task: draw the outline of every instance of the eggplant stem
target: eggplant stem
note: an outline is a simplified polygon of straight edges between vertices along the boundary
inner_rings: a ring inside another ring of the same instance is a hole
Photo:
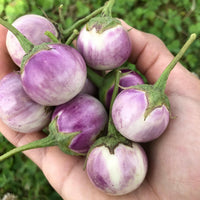
[[[15,148],[9,151],[1,156],[0,157],[0,162],[14,155],[15,154],[26,150],[38,148],[50,146],[56,146],[57,144],[56,140],[52,134],[51,134],[46,137],[42,139],[34,141],[25,145],[18,147]]]
[[[56,36],[51,32],[50,31],[46,31],[45,34],[46,36],[50,38],[52,42],[56,43],[60,43]]]
[[[65,30],[63,32],[64,37],[67,38],[72,34],[74,29],[77,29],[86,23],[92,18],[96,16],[101,13],[104,7],[103,5],[102,7],[101,7],[90,14],[74,23],[72,26]]]
[[[79,31],[76,29],[74,29],[72,34],[71,35],[67,40],[65,44],[68,45],[70,45],[76,38],[79,34]]]
[[[194,41],[196,38],[196,34],[194,33],[192,34],[191,34],[189,38],[183,46],[178,53],[170,63],[165,69],[159,78],[154,85],[154,88],[161,90],[162,93],[166,92],[165,91],[167,80],[169,76],[169,75],[172,70],[182,57],[186,51]]]
[[[103,17],[112,17],[112,8],[115,2],[115,0],[110,0],[107,2],[106,3],[101,15]]]
[[[25,53],[29,53],[34,47],[34,45],[19,31],[11,24],[1,18],[0,19],[0,24],[7,28],[10,31],[16,36],[19,41],[22,47],[25,52]]]
[[[115,83],[112,96],[109,110],[109,114],[108,129],[108,136],[118,135],[118,132],[115,127],[112,119],[112,107],[115,99],[118,94],[120,77],[121,77],[121,71],[118,69],[116,70]]]

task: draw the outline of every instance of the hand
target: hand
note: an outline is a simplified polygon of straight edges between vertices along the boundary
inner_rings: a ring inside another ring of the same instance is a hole
[[[120,199],[127,200],[146,199],[150,200],[163,199],[183,199],[189,199],[196,200],[200,199],[200,193],[199,189],[200,185],[200,137],[199,133],[200,127],[200,81],[193,74],[188,71],[179,63],[172,71],[168,80],[166,92],[170,101],[172,109],[172,115],[176,117],[171,120],[167,129],[163,135],[153,142],[146,144],[146,150],[149,161],[149,168],[147,176],[142,185],[135,191],[125,196],[115,197],[109,196],[96,189],[90,182],[85,171],[83,171],[83,167],[84,159],[64,154],[58,147],[48,147],[25,151],[24,153],[38,165],[43,172],[50,183],[63,199],[72,200],[83,199],[90,200],[115,200]],[[147,78],[152,85],[156,81],[164,69],[174,57],[171,54],[160,39],[153,35],[141,32],[133,28],[128,32],[130,36],[132,44],[132,53],[130,58],[130,62],[135,63],[137,67]],[[25,134],[15,132],[10,129],[0,121],[0,132],[12,143],[17,147],[41,138],[46,135],[41,132]],[[15,65],[11,61],[6,51],[5,40],[6,30],[0,25],[0,78],[14,69]],[[127,30],[131,28],[123,22],[124,26]]]

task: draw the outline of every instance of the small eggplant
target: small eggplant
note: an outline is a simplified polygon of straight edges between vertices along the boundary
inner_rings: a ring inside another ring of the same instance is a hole
[[[142,147],[138,144],[133,142],[128,145],[121,143],[115,144],[113,148],[109,143],[112,142],[113,137],[109,137],[105,136],[103,144],[98,145],[90,150],[87,157],[86,169],[88,176],[90,180],[96,187],[102,191],[107,193],[110,195],[114,195],[118,196],[120,195],[124,195],[133,191],[139,187],[142,183],[146,175],[148,166],[146,154]]]
[[[84,86],[86,79],[87,74],[85,62],[79,52],[75,49],[67,45],[63,44],[48,44],[46,50],[41,50],[30,57],[25,64],[21,74],[23,87],[25,91],[32,99],[40,104],[45,105],[54,106],[62,104],[70,100],[74,97],[81,91]]]
[[[115,0],[109,0],[103,10],[100,17],[95,17],[91,19],[81,30],[77,40],[77,48],[84,58],[88,66],[94,69],[101,70],[111,70],[121,66],[129,58],[131,51],[131,44],[130,39],[127,32],[123,27],[121,23],[118,19],[112,17],[112,8]]]
[[[47,19],[46,18],[39,15],[33,14],[28,14],[20,17],[15,20],[12,24],[17,30],[18,30],[26,37],[35,45],[38,45],[42,43],[47,42],[45,43],[51,42],[51,39],[45,35],[45,31],[49,31],[57,37],[58,33],[54,25]],[[8,31],[6,41],[6,45],[9,53],[12,59],[15,63],[17,65],[20,67],[23,57],[26,53],[25,52],[21,46],[18,40],[12,32]]]
[[[148,142],[153,140],[159,137],[164,132],[167,127],[169,122],[170,112],[170,104],[167,96],[165,93],[166,82],[171,71],[183,55],[187,49],[196,38],[196,34],[191,34],[190,38],[185,44],[177,55],[166,68],[154,85],[142,84],[143,85],[132,86],[129,88],[122,91],[115,99],[112,109],[112,116],[113,122],[116,128],[122,135],[130,140],[137,142]]]
[[[126,89],[119,94],[116,98],[113,105],[112,112],[112,117],[115,125],[118,131],[124,136],[133,141],[138,142],[147,142],[157,138],[163,133],[167,126],[169,122],[169,104],[166,98],[166,102],[162,101],[160,105],[154,107],[154,108],[147,116],[145,115],[149,105],[149,95],[154,96],[156,93],[148,93],[141,90],[135,89]]]
[[[35,102],[27,95],[23,89],[20,74],[16,72],[12,72],[4,77],[0,82],[0,117],[4,123],[12,129],[19,132],[26,133],[32,132],[39,131],[46,127],[50,122],[53,109],[52,108],[43,106]]]
[[[131,43],[127,32],[118,21],[115,26],[105,30],[100,30],[101,24],[92,22],[94,24],[89,24],[82,28],[82,29],[77,40],[77,48],[84,58],[88,66],[94,69],[101,70],[111,70],[120,66],[127,60],[130,55],[131,49]]]
[[[102,132],[108,120],[107,114],[105,109],[99,100],[87,94],[80,94],[70,101],[62,105],[57,106],[52,116],[52,121],[50,125],[50,132],[51,132],[59,137],[60,133],[61,134],[69,135],[70,139],[68,144],[65,143],[59,146],[64,149],[69,148],[69,152],[81,154],[86,154],[98,135]],[[70,138],[70,134],[75,132],[79,132],[80,133]]]

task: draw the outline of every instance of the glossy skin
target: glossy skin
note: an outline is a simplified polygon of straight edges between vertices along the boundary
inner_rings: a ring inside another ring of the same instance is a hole
[[[20,74],[18,73],[12,72],[7,75],[1,80],[0,81],[0,117],[3,121],[6,124],[11,128],[16,131],[25,133],[28,132],[32,132],[39,131],[46,127],[50,121],[51,119],[52,109],[46,107],[38,104],[30,99],[23,89],[21,81]]]
[[[200,81],[193,74],[187,71],[179,62],[170,74],[166,91],[171,104],[172,114],[175,118],[170,123],[164,134],[156,140],[145,145],[146,150],[149,162],[149,168],[146,178],[141,186],[136,190],[130,194],[118,197],[113,197],[101,192],[90,183],[86,173],[83,169],[84,159],[67,155],[60,151],[58,147],[49,147],[26,151],[25,154],[37,164],[43,172],[54,189],[66,200],[75,200],[79,199],[88,200],[140,200],[177,199],[186,200],[190,199],[195,200],[200,200],[200,178],[200,156],[200,134],[199,136],[200,125],[199,121],[200,117]],[[137,68],[147,77],[148,81],[152,84],[156,81],[173,57],[164,44],[156,36],[142,32],[133,28],[128,32],[131,39],[132,47],[132,51],[130,61],[136,64]],[[16,146],[20,146],[35,140],[45,137],[44,133],[39,132],[31,134],[20,134],[9,129],[4,123],[0,121],[0,132],[11,142]],[[6,32],[4,28],[0,25],[0,43],[2,48],[0,48],[0,75],[1,79],[8,72],[13,70],[14,66],[10,60],[5,47],[5,36]],[[128,31],[131,27],[125,24],[124,26]]]
[[[146,95],[144,91],[137,90],[133,89],[128,89],[121,92],[116,98],[113,104],[112,111],[112,118],[115,126],[120,133],[125,137],[133,141],[138,142],[148,142],[153,140],[157,138],[164,132],[168,125],[169,121],[169,111],[164,104],[160,107],[156,107],[148,116],[145,120],[145,112],[148,106],[148,100]]]
[[[106,146],[100,146],[93,149],[88,156],[86,168],[88,176],[92,183],[99,189],[111,195],[124,195],[133,191],[139,187],[143,181],[146,175],[147,169],[147,158],[145,153],[143,149],[140,145],[136,143],[132,143],[132,146],[127,146],[123,144],[119,144],[114,150],[112,155],[109,150]]]
[[[96,138],[104,128],[108,118],[107,114],[105,109],[99,100],[89,95],[85,94],[80,94],[67,103],[57,106],[54,111],[52,118],[53,120],[57,117],[56,121],[57,126],[60,133],[64,134],[76,132],[81,132],[73,138],[69,146],[71,150],[77,153],[81,153],[86,154],[90,147],[93,143]]]
[[[131,50],[131,44],[127,33],[123,28],[121,25],[117,25],[117,26],[107,30],[100,34],[96,32],[96,28],[94,28],[90,31],[86,31],[86,27],[83,27],[78,37],[77,42],[77,48],[79,51],[83,56],[88,66],[89,66],[94,69],[101,70],[107,70],[116,68],[122,65],[128,58],[130,54]]]
[[[43,105],[53,106],[62,104],[70,100],[79,93],[82,89],[85,83],[86,79],[86,66],[84,61],[82,57],[79,52],[75,49],[69,46],[62,44],[48,44],[49,50],[42,50],[33,55],[27,62],[24,67],[24,70],[22,74],[22,81],[23,87],[27,94],[36,102]]]
[[[58,33],[55,27],[49,20],[44,17],[38,15],[32,14],[28,14],[23,16],[22,16],[15,20],[12,25],[20,31],[23,35],[27,37],[27,39],[31,41],[34,45],[38,45],[45,42],[51,42],[51,39],[47,36],[45,34],[46,30],[52,32],[57,38]],[[12,59],[15,63],[16,65],[20,66],[21,64],[22,59],[25,54],[25,53],[18,40],[9,30],[6,40],[6,45],[9,53]]]

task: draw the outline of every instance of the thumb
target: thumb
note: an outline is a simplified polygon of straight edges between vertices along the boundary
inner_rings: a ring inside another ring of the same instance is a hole
[[[150,84],[154,84],[164,70],[174,57],[169,51],[163,42],[156,36],[152,34],[146,33],[133,28],[121,20],[123,26],[128,32],[132,45],[132,51],[129,60],[131,63],[135,64],[137,68],[141,73],[145,75]],[[196,95],[196,91],[198,86],[200,87],[200,83],[199,79],[195,77],[195,76],[179,63],[178,62],[170,74],[167,84],[166,88],[166,92],[169,93],[178,92],[176,93],[182,94],[186,92],[190,94],[187,95]]]

